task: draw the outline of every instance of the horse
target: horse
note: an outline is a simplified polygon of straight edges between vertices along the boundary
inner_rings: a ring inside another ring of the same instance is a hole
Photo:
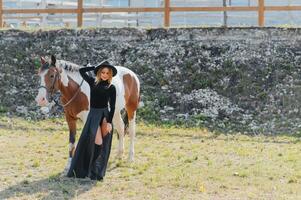
[[[52,55],[50,60],[46,62],[45,58],[41,57],[41,66],[38,71],[38,75],[40,76],[40,86],[38,90],[38,94],[35,99],[38,105],[42,107],[48,106],[53,101],[53,93],[60,92],[61,96],[60,98],[69,130],[69,157],[64,171],[67,171],[70,167],[71,161],[75,150],[76,128],[77,120],[79,119],[85,123],[89,112],[90,92],[90,88],[87,82],[83,80],[79,73],[79,69],[83,67],[71,62],[63,60],[58,60]],[[124,151],[124,146],[125,124],[122,117],[121,111],[125,109],[128,121],[128,130],[130,138],[129,154],[128,158],[131,163],[134,159],[134,141],[136,133],[136,111],[137,111],[140,99],[140,83],[136,74],[129,69],[121,66],[115,66],[117,70],[117,74],[112,78],[112,83],[116,88],[116,100],[114,116],[112,121],[114,126],[118,133],[119,142],[118,146],[117,157],[121,158]]]

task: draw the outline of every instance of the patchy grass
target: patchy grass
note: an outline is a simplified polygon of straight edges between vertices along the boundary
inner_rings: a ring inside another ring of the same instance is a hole
[[[227,135],[212,133],[202,129],[185,129],[160,127],[149,125],[139,124],[137,128],[136,155],[134,163],[128,163],[125,157],[122,161],[115,158],[117,148],[117,138],[115,133],[113,140],[113,147],[107,174],[103,182],[97,182],[86,179],[69,179],[60,175],[66,163],[68,154],[68,134],[67,125],[63,119],[52,119],[35,122],[17,118],[0,117],[0,199],[140,199],[250,199],[301,199],[301,162],[300,158],[301,148],[300,139],[296,137],[283,136],[271,137],[265,136]],[[80,134],[82,123],[78,130]],[[129,146],[126,141],[126,151]]]

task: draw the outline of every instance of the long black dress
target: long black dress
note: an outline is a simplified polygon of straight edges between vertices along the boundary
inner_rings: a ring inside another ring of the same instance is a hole
[[[108,81],[102,81],[95,85],[95,79],[86,74],[87,70],[88,71],[94,70],[94,67],[80,68],[80,73],[86,82],[87,81],[90,86],[90,110],[85,124],[83,129],[73,158],[72,159],[71,165],[67,175],[69,177],[73,177],[82,178],[89,177],[94,180],[101,180],[105,175],[107,165],[110,153],[112,140],[112,131],[106,135],[103,139],[103,141],[99,155],[94,156],[95,150],[95,138],[98,128],[101,124],[105,117],[108,123],[112,123],[112,119],[115,111],[116,91],[114,85],[110,85]],[[108,102],[110,105],[110,111],[108,108]],[[97,159],[95,160],[95,156]]]

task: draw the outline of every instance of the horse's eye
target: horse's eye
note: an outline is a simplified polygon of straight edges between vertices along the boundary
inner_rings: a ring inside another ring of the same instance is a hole
[[[54,75],[50,75],[50,78],[54,78]]]

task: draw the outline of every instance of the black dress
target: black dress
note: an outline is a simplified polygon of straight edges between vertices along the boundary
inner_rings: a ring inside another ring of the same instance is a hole
[[[84,178],[89,177],[94,180],[101,180],[105,175],[107,165],[110,153],[112,140],[112,131],[105,136],[102,143],[99,155],[94,156],[95,150],[95,138],[98,128],[101,124],[105,117],[108,123],[112,123],[112,119],[115,111],[116,91],[114,85],[110,85],[107,81],[102,81],[95,85],[95,79],[87,75],[86,72],[89,71],[94,70],[94,67],[80,68],[80,73],[86,82],[87,81],[90,86],[90,110],[85,124],[75,151],[74,157],[72,159],[71,165],[69,170],[67,176],[70,177]],[[108,108],[108,102],[110,105],[110,111]],[[97,157],[96,160],[93,158]]]

